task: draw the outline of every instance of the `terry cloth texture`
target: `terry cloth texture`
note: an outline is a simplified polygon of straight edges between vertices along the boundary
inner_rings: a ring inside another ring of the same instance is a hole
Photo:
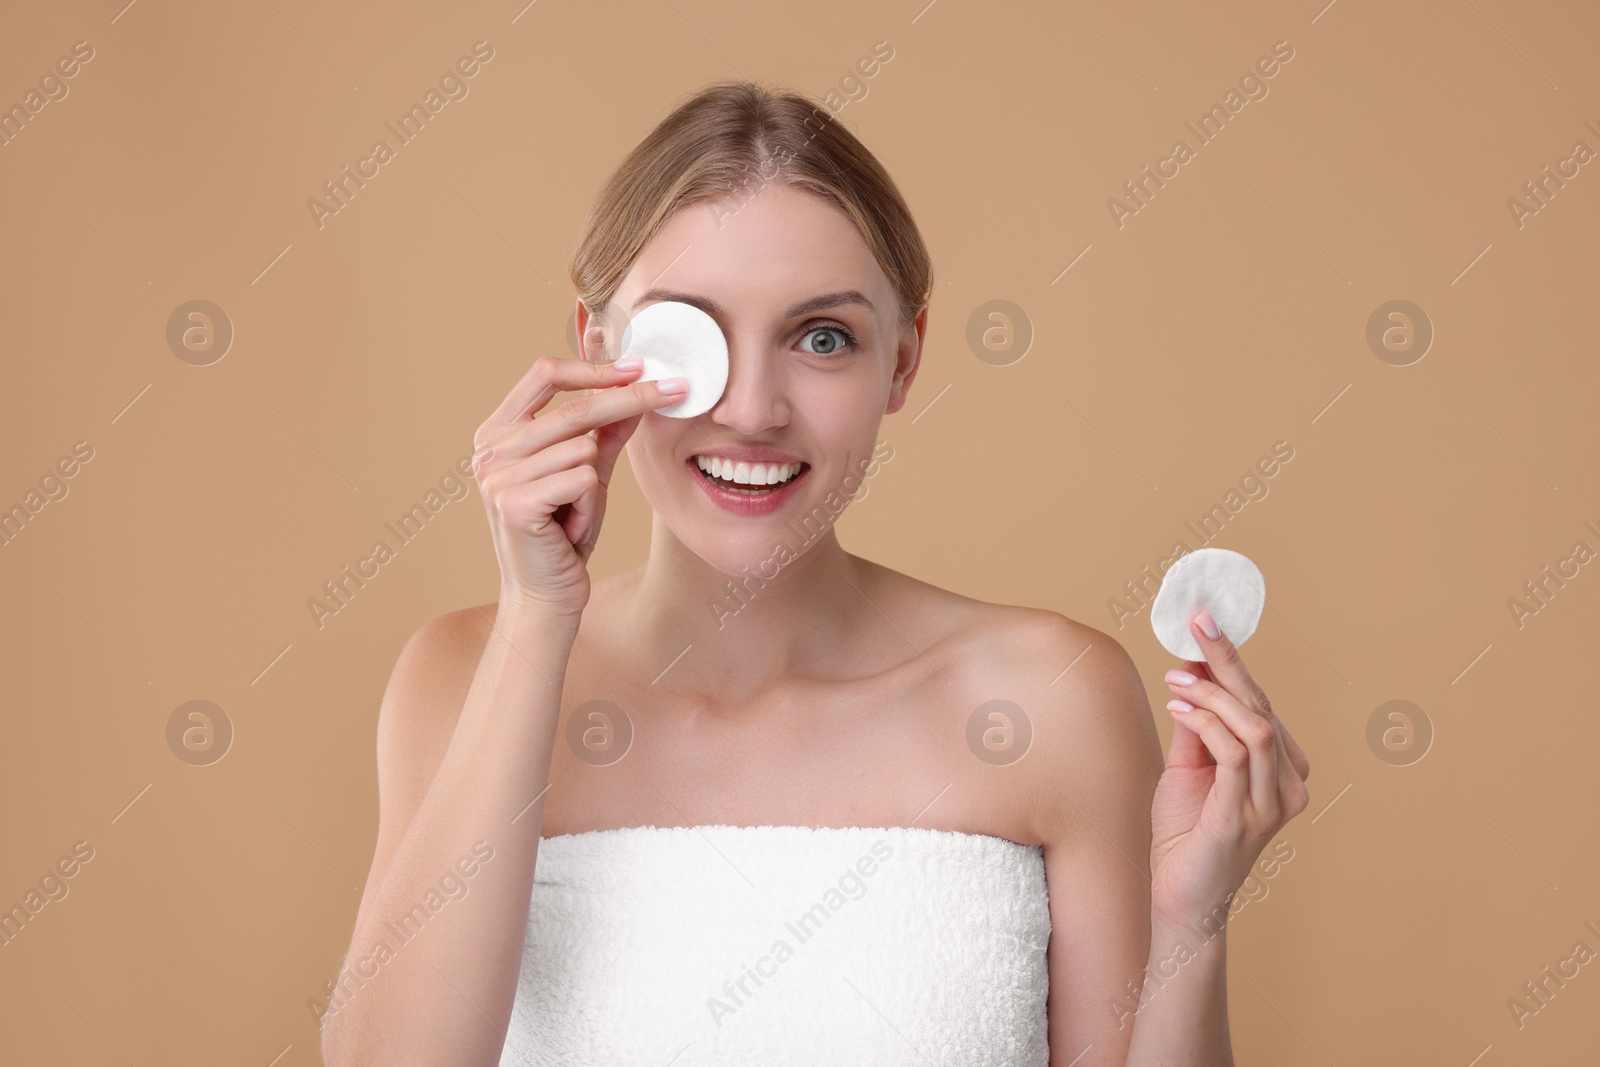
[[[921,828],[833,828],[715,826],[614,828],[545,838],[539,844],[524,955],[501,1067],[645,1067],[761,1064],[776,1067],[851,1064],[984,1067],[1046,1067],[1048,960],[1050,925],[1042,848],[992,836]]]

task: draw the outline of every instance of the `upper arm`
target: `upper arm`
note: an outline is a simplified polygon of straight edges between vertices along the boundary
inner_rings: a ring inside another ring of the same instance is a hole
[[[1129,655],[1111,635],[1047,612],[1029,643],[1046,662],[1073,665],[1052,683],[1040,683],[1033,703],[1035,720],[1030,787],[1035,834],[1043,844],[1051,923],[1048,1002],[1051,1063],[1079,1067],[1122,1067],[1131,1040],[1133,1015],[1149,952],[1151,805],[1165,759],[1142,681]]]
[[[471,608],[436,616],[417,629],[400,652],[383,695],[376,730],[376,748],[379,809],[377,840],[357,919],[358,926],[439,767],[452,738],[481,654],[493,609]]]

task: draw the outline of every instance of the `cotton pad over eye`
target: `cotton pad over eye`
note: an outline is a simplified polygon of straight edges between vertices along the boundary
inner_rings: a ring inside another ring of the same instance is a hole
[[[678,376],[688,379],[689,389],[684,399],[675,404],[654,409],[659,414],[676,418],[690,418],[710,410],[724,393],[728,377],[729,361],[726,339],[715,320],[699,308],[678,301],[665,301],[650,305],[633,317],[624,331],[620,345],[621,356],[638,355],[644,361],[639,381],[652,381]]]
[[[1255,564],[1246,556],[1228,549],[1202,548],[1182,556],[1166,571],[1153,603],[1150,616],[1151,625],[1162,647],[1180,659],[1203,662],[1206,658],[1190,631],[1189,622],[1202,609],[1210,612],[1225,636],[1237,647],[1254,633],[1265,603],[1264,578]]]

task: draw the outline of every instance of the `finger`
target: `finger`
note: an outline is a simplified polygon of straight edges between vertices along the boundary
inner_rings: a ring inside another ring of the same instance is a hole
[[[530,456],[496,467],[482,483],[486,496],[496,496],[505,490],[553,476],[578,467],[593,468],[600,449],[599,442],[591,435],[580,435],[557,443]],[[562,529],[568,541],[575,544],[581,541],[594,542],[593,535],[604,509],[605,491],[597,476],[574,500],[560,504],[554,509],[552,517]]]
[[[642,418],[643,414],[661,407],[681,402],[687,394],[688,382],[682,378],[673,390],[664,389],[665,380],[634,381],[596,390],[589,394],[569,398],[546,416],[534,421],[533,441],[539,440],[539,423],[545,423],[543,430],[553,439],[579,432],[601,431],[621,421]]]
[[[576,546],[581,543],[593,547],[596,543],[596,534],[605,503],[604,492],[596,480],[570,504],[562,525],[568,540]]]
[[[539,417],[512,427],[505,438],[494,443],[495,450],[513,458],[534,454],[561,440],[599,430],[615,422],[641,416],[647,411],[681,401],[685,393],[664,392],[659,381],[649,380],[603,389],[590,394],[572,396]],[[613,440],[611,447],[615,451],[618,447]]]
[[[1268,722],[1274,729],[1273,760],[1274,776],[1279,777],[1291,767],[1309,769],[1309,763],[1301,752],[1297,763],[1287,746],[1294,743],[1291,737],[1285,742],[1286,729],[1274,713],[1270,700],[1265,692],[1248,671],[1236,646],[1208,612],[1198,613],[1190,622],[1191,631],[1206,658],[1205,671],[1191,669],[1190,673],[1209,679],[1227,690],[1245,707]],[[1207,633],[1201,622],[1207,622],[1217,630],[1218,637],[1213,639]]]
[[[1186,715],[1176,715],[1173,736],[1168,749],[1166,766],[1192,769],[1196,769],[1214,765],[1214,760],[1201,738],[1194,728],[1185,725]]]
[[[575,466],[586,464],[593,465],[599,453],[599,444],[592,436],[580,435],[556,443],[531,455],[516,459],[510,459],[495,451],[487,464],[487,473],[480,478],[480,483],[488,493],[520,483],[535,481]]]
[[[1197,614],[1190,622],[1190,629],[1203,653],[1211,679],[1229,691],[1243,704],[1265,718],[1270,708],[1264,693],[1246,668],[1237,648],[1226,633],[1217,625],[1218,638],[1209,638],[1201,625],[1201,615]],[[1209,620],[1209,613],[1201,613]]]
[[[1215,760],[1195,729],[1184,725],[1185,715],[1179,715],[1174,717],[1177,727],[1169,751],[1168,766],[1201,767],[1215,765]],[[1204,662],[1184,661],[1183,668],[1198,677],[1208,677]]]
[[[478,446],[502,438],[519,422],[541,409],[558,393],[614,385],[639,373],[639,369],[617,370],[614,364],[547,356],[537,360],[507,394],[491,416],[480,427],[474,443]]]
[[[643,418],[643,413],[618,420],[600,427],[593,432],[599,445],[599,450],[595,463],[602,485],[609,486],[617,462],[623,448]]]
[[[1272,712],[1270,702],[1267,702],[1268,711],[1267,718],[1276,728],[1276,740],[1280,781],[1286,781],[1284,776],[1303,767],[1308,771],[1309,763],[1278,716]],[[1183,669],[1197,677],[1216,681],[1207,664],[1202,661],[1183,661]],[[1292,752],[1285,745],[1292,746]],[[1298,753],[1297,759],[1293,753]]]
[[[1267,709],[1266,716],[1277,728],[1280,747],[1279,756],[1279,768],[1286,772],[1291,767],[1303,783],[1309,776],[1310,766],[1309,759],[1280,717],[1273,711],[1270,701],[1264,692],[1260,692],[1261,701]],[[1205,661],[1183,661],[1183,669],[1198,677],[1216,680]]]
[[[560,509],[576,500],[593,485],[595,473],[592,467],[580,465],[562,470],[535,481],[515,483],[497,494],[496,499],[502,519],[508,526],[542,535],[551,524],[561,525],[554,517]]]
[[[569,538],[585,557],[582,546],[587,546],[589,553],[595,548],[598,528],[605,509],[611,468],[615,462],[615,452],[607,463],[605,457],[605,446],[601,439],[607,428],[601,427],[580,438],[593,443],[595,458],[589,463],[597,472],[595,482],[571,504],[571,510],[564,525]],[[637,423],[638,416],[629,421]]]
[[[597,475],[596,483],[575,500],[557,510],[556,518],[568,539],[586,560],[593,549],[599,525],[603,516],[609,483],[622,446],[643,416],[636,415],[551,445],[509,463],[492,449],[488,453],[514,473],[510,476],[518,480],[532,480],[578,464],[586,464],[595,468]],[[533,448],[538,441],[518,430],[515,442],[503,445],[505,449],[518,452]]]
[[[1246,749],[1249,756],[1247,771],[1250,803],[1264,820],[1276,820],[1280,809],[1277,730],[1273,724],[1244,705],[1231,693],[1213,680],[1198,678],[1192,683],[1174,682],[1169,674],[1168,685],[1178,697],[1215,715]]]
[[[1279,728],[1281,739],[1286,751],[1289,762],[1302,781],[1309,779],[1310,765],[1308,757],[1279,717],[1274,714],[1272,718]]]
[[[490,417],[480,426],[475,442],[477,448],[503,437],[516,422],[544,406],[558,391],[594,387],[606,379],[617,380],[620,374],[613,364],[546,356],[537,359],[505,396]]]
[[[1220,718],[1207,709],[1198,706],[1187,712],[1172,711],[1173,718],[1198,735],[1216,764],[1216,772],[1212,793],[1227,813],[1242,813],[1249,800],[1249,768],[1252,761],[1249,751]],[[1235,816],[1230,820],[1237,824],[1241,821]]]

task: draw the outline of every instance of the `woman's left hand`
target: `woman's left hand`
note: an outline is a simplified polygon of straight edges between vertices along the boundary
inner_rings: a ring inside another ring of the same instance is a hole
[[[1230,895],[1241,886],[1266,843],[1308,804],[1309,760],[1277,716],[1226,634],[1210,639],[1200,623],[1215,625],[1208,613],[1199,613],[1189,624],[1206,661],[1185,661],[1181,669],[1195,679],[1189,684],[1169,671],[1168,684],[1178,699],[1167,704],[1175,721],[1174,735],[1152,807],[1152,915],[1180,924],[1225,915]],[[1182,702],[1193,706],[1193,710],[1179,711]]]

